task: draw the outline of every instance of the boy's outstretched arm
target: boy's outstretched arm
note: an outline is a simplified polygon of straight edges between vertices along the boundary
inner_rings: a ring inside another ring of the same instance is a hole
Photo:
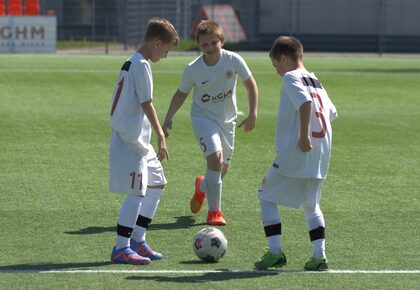
[[[248,132],[252,131],[255,127],[256,123],[258,106],[258,90],[257,85],[252,75],[251,77],[244,81],[243,83],[247,91],[248,98],[249,104],[249,112],[248,117],[241,122],[238,126],[238,128],[244,127],[244,132]]]
[[[177,90],[173,96],[167,113],[165,119],[164,123],[162,127],[164,134],[165,137],[168,137],[169,135],[168,129],[172,129],[172,119],[177,111],[181,107],[189,93],[185,93],[179,90]]]
[[[157,116],[156,111],[153,104],[151,100],[141,104],[142,108],[146,115],[152,127],[157,135],[157,136],[158,149],[157,156],[160,162],[161,161],[165,158],[169,161],[169,153],[167,149],[166,144],[165,137],[161,126]]]
[[[301,151],[306,152],[310,151],[312,148],[312,146],[309,135],[309,124],[311,116],[312,108],[312,102],[308,101],[301,105],[301,106],[299,110],[300,118],[300,133],[299,146],[301,150]]]

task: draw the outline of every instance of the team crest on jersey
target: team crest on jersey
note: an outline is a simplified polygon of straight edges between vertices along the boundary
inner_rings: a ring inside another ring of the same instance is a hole
[[[226,71],[225,75],[226,79],[231,79],[234,75],[234,74],[233,70],[230,70]]]

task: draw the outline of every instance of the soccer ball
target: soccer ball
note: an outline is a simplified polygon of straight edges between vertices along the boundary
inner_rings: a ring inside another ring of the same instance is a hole
[[[193,240],[193,249],[198,258],[206,262],[215,262],[225,255],[227,248],[227,241],[222,231],[219,230],[213,227],[208,227],[199,231],[195,236]]]

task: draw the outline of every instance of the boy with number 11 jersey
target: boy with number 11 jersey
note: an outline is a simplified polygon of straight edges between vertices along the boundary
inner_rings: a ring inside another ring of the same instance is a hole
[[[166,58],[169,51],[178,44],[178,35],[174,27],[169,21],[159,18],[152,18],[149,22],[146,30],[144,42],[140,47],[122,66],[113,94],[110,118],[110,123],[112,130],[110,141],[110,165],[109,191],[127,195],[120,209],[117,222],[117,234],[116,243],[111,255],[111,262],[116,263],[139,265],[149,264],[153,260],[163,259],[163,255],[152,250],[146,242],[146,232],[156,212],[166,181],[161,162],[164,158],[169,159],[169,154],[166,146],[165,137],[152,102],[153,96],[153,82],[150,62],[158,62],[161,58]],[[158,150],[156,152],[150,143],[152,128],[157,135]]]

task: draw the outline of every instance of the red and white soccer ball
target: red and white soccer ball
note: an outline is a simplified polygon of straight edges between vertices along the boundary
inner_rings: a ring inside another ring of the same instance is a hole
[[[195,236],[193,240],[193,249],[198,258],[206,262],[215,262],[224,256],[227,249],[227,240],[222,231],[213,227],[208,227],[199,231]]]

